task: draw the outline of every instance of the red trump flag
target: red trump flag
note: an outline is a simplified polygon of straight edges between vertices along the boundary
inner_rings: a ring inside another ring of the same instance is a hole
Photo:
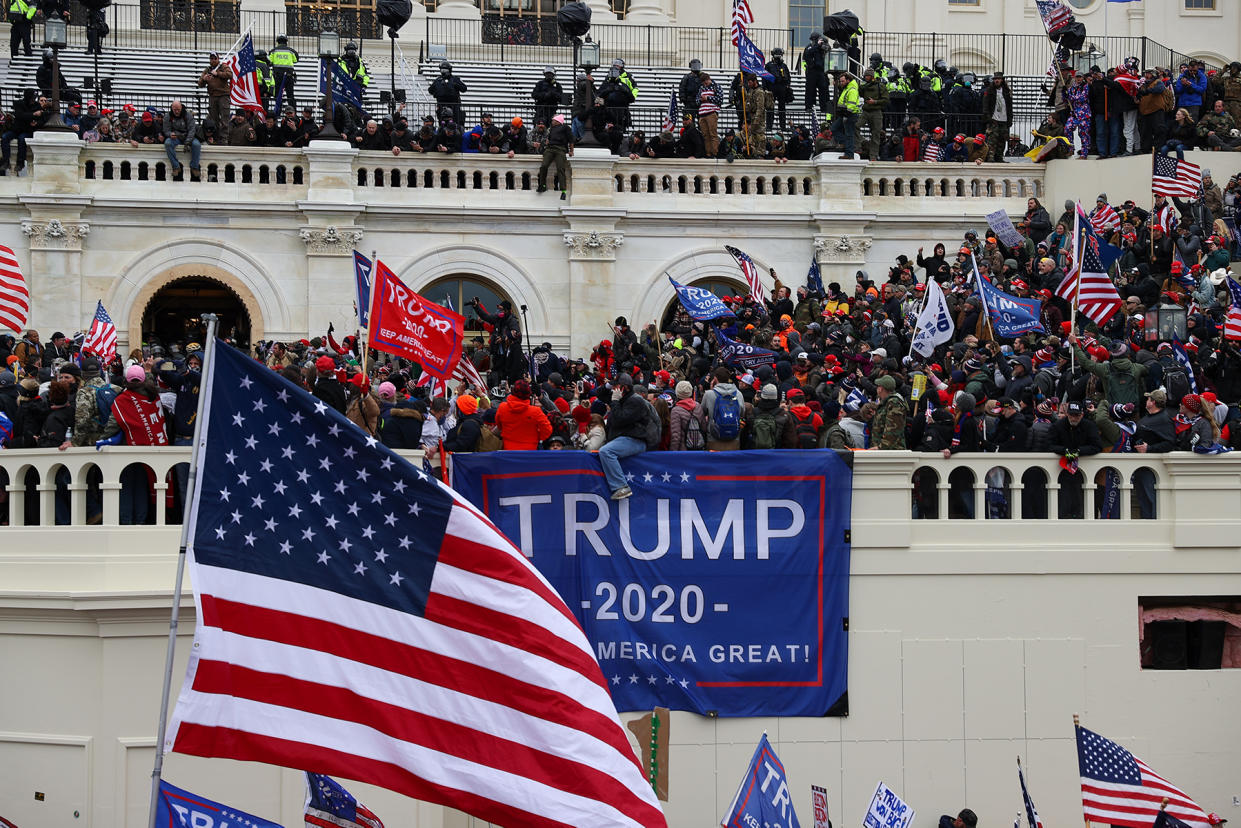
[[[377,260],[375,264],[371,298],[369,344],[378,350],[415,361],[427,372],[441,380],[450,379],[461,357],[465,319],[462,315],[423,298],[410,289],[388,268]]]

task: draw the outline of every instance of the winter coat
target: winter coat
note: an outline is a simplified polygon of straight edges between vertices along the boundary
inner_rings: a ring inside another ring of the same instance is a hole
[[[403,400],[381,414],[379,426],[379,436],[382,443],[389,448],[411,450],[418,449],[421,445],[421,439],[424,416],[412,400]]]
[[[532,405],[529,400],[511,395],[497,407],[496,423],[499,428],[504,450],[536,450],[540,442],[550,437],[552,430],[548,417],[539,407]]]
[[[380,423],[379,418],[380,412],[378,403],[373,396],[367,394],[358,397],[350,401],[347,406],[346,415],[350,421],[372,436],[378,433]]]
[[[1079,456],[1086,456],[1099,453],[1102,449],[1098,428],[1094,421],[1084,416],[1076,426],[1072,425],[1066,416],[1060,418],[1053,423],[1049,434],[1050,450],[1058,455],[1075,454]]]
[[[698,404],[691,398],[678,400],[672,408],[670,414],[670,450],[677,451],[684,450],[686,434],[689,428],[691,419],[696,417],[695,411]],[[706,428],[700,419],[699,425],[705,444]]]

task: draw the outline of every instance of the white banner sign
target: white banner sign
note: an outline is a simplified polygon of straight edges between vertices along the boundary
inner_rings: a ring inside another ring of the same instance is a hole
[[[813,824],[814,828],[829,828],[829,814],[827,794],[826,789],[819,786],[811,785],[812,799],[812,804]]]
[[[987,215],[988,226],[996,233],[997,237],[1006,247],[1013,248],[1021,246],[1024,239],[1014,226],[1012,220],[1004,210],[1000,210]]]
[[[936,346],[948,341],[952,338],[955,329],[947,303],[939,284],[933,279],[928,279],[925,306],[917,318],[912,343],[912,351],[923,357],[929,357]]]
[[[907,828],[913,821],[915,811],[904,802],[882,782],[879,782],[869,807],[864,822],[864,828]]]

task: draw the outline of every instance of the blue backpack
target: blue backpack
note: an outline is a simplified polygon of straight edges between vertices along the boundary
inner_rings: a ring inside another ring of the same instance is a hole
[[[719,441],[729,441],[739,439],[741,427],[741,405],[736,393],[726,395],[716,391],[715,405],[712,407],[711,432],[712,439]]]
[[[119,392],[117,388],[105,382],[105,384],[97,388],[95,394],[95,399],[97,407],[97,420],[101,426],[106,426],[110,418],[112,406]]]

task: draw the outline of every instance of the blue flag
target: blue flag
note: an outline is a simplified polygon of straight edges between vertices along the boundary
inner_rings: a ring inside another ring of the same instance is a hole
[[[1185,370],[1190,387],[1191,393],[1197,394],[1198,390],[1194,373],[1193,368],[1185,348],[1179,337],[1174,334],[1171,341],[1171,345],[1174,357],[1178,364]]]
[[[383,824],[376,815],[363,805],[341,785],[329,776],[307,772],[307,797],[305,805],[305,820],[307,824],[345,828],[383,828]]]
[[[0,414],[0,447],[12,437],[14,425],[11,419],[1,411]]]
[[[737,342],[728,338],[721,329],[715,328],[716,337],[720,344],[719,357],[723,363],[749,369],[768,364],[775,364],[777,355],[772,351],[746,343]]]
[[[736,315],[717,297],[710,291],[704,288],[682,285],[669,276],[669,280],[676,291],[679,299],[691,318],[701,321],[708,321],[720,318],[731,318]]]
[[[765,70],[765,56],[748,37],[744,31],[737,30],[737,43],[740,71],[756,75],[763,81],[774,81],[774,76]]]
[[[812,260],[808,272],[806,282],[807,286],[812,292],[816,292],[821,295],[825,296],[826,294],[822,280],[820,266],[817,260],[817,256],[812,254]]]
[[[1040,319],[1042,304],[1040,300],[1013,296],[1005,293],[994,286],[986,277],[979,273],[977,286],[981,294],[996,334],[1003,338],[1014,338],[1028,332],[1045,332]]]
[[[1118,261],[1123,254],[1123,248],[1105,242],[1100,239],[1098,242],[1098,255],[1102,266],[1106,272]]]
[[[722,828],[751,828],[755,826],[778,826],[782,828],[800,828],[791,797],[784,768],[764,733],[758,745],[727,814],[721,822]]]
[[[854,387],[847,395],[843,405],[846,412],[854,412],[860,409],[868,400],[864,391],[859,387]]]
[[[202,826],[252,826],[256,828],[282,828],[278,823],[272,822],[191,793],[161,780],[157,805],[156,824],[162,828],[198,828]]]
[[[332,61],[322,61],[319,89],[320,94],[326,93],[328,86],[328,75],[330,74],[333,102],[343,102],[349,104],[358,110],[364,120],[370,118],[363,105],[363,90],[360,84],[348,75],[338,62]]]
[[[357,306],[357,314],[360,326],[364,328],[368,327],[368,320],[370,304],[370,291],[372,280],[373,263],[355,249],[354,254],[355,276],[355,291]]]

